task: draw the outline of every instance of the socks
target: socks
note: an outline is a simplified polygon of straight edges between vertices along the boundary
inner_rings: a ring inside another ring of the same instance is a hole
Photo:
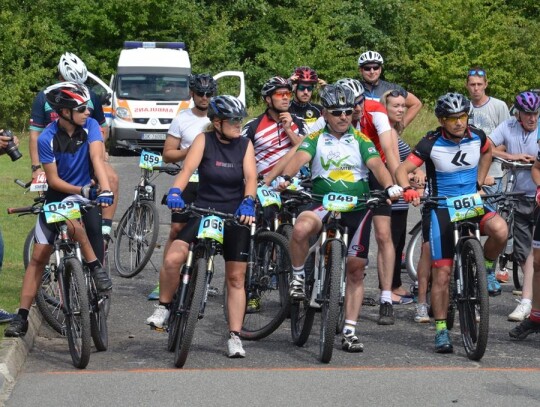
[[[19,308],[18,313],[22,318],[24,320],[28,320],[29,312],[29,310],[27,309]]]
[[[531,311],[529,319],[531,319],[529,320],[536,323],[540,323],[540,309],[534,309],[534,307]]]
[[[494,266],[495,262],[494,260],[490,260],[486,258],[485,259],[485,264],[486,270],[488,274],[492,274],[494,271]]]
[[[381,304],[386,302],[392,304],[391,290],[382,290],[380,296],[380,302]]]
[[[305,274],[304,265],[303,265],[299,267],[292,266],[293,274],[294,277],[300,277],[305,278]]]
[[[343,330],[343,334],[349,335],[353,335],[355,334],[355,330],[357,323],[356,321],[346,319],[345,322],[345,324]]]
[[[436,332],[437,332],[448,329],[447,328],[447,325],[446,320],[435,320]]]
[[[104,235],[108,235],[110,236],[112,228],[112,219],[102,219],[102,234]]]
[[[159,305],[163,306],[168,310],[170,310],[171,304],[172,303],[164,303],[160,301],[159,300]]]

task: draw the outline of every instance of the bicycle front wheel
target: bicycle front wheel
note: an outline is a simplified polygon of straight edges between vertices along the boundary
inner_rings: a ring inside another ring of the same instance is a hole
[[[88,293],[90,305],[90,315],[91,335],[95,346],[98,351],[106,351],[108,348],[108,330],[107,319],[108,311],[110,308],[110,299],[108,294],[99,293],[96,288],[93,278],[89,275],[87,275],[88,289]]]
[[[316,308],[310,306],[310,304],[314,287],[316,254],[312,253],[308,258],[305,264],[305,299],[298,301],[292,300],[290,306],[291,332],[293,343],[298,346],[303,346],[308,340],[313,325]]]
[[[479,241],[473,239],[469,239],[464,243],[461,254],[463,273],[463,292],[458,298],[458,306],[462,341],[468,358],[472,360],[479,360],[483,357],[487,345],[489,325],[489,298],[487,286],[487,275],[485,267],[482,247]]]
[[[335,335],[339,317],[341,276],[345,266],[345,258],[340,241],[333,240],[328,243],[328,251],[325,270],[326,274],[323,283],[322,290],[321,317],[320,343],[319,360],[324,363],[329,363],[331,359],[333,351]]]
[[[183,367],[186,361],[192,341],[196,323],[199,317],[199,312],[204,295],[206,280],[206,270],[207,262],[206,258],[200,258],[196,260],[190,280],[188,289],[184,304],[180,304],[180,309],[177,311],[178,335],[175,346],[175,355],[174,362],[175,366],[179,368]]]
[[[82,369],[86,367],[90,358],[91,345],[90,320],[88,293],[82,266],[79,260],[75,258],[69,258],[64,261],[64,281],[66,316],[66,335],[68,340],[69,348],[73,364],[77,368]]]
[[[247,290],[251,298],[258,302],[255,312],[245,314],[240,337],[250,340],[261,339],[269,335],[279,327],[289,313],[289,307],[288,288],[291,265],[288,249],[288,243],[285,237],[275,232],[269,231],[261,231],[256,235],[253,255],[253,270],[250,277],[251,281],[247,281]]]
[[[130,206],[119,222],[116,232],[115,251],[114,257],[117,270],[120,276],[127,278],[131,278],[142,271],[150,259],[156,244],[159,232],[159,215],[154,203],[150,201],[141,201]]]
[[[422,242],[423,244],[421,222],[419,222],[414,228],[410,239],[407,245],[405,254],[406,268],[408,274],[412,281],[414,282],[418,280],[417,274],[417,270],[418,264],[421,256]]]

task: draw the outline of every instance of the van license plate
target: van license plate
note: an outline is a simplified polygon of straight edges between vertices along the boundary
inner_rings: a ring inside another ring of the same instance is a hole
[[[166,133],[143,133],[141,138],[143,139],[141,140],[165,140],[166,138]]]

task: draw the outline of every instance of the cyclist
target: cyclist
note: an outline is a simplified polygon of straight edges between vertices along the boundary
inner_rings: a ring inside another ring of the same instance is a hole
[[[470,108],[470,101],[459,93],[448,93],[438,98],[435,109],[435,114],[440,124],[436,130],[429,132],[420,141],[406,160],[398,167],[396,178],[404,190],[403,196],[406,201],[418,205],[420,195],[410,184],[408,174],[425,163],[429,191],[434,196],[456,197],[465,194],[477,193],[487,173],[491,160],[491,147],[483,131],[467,125]],[[432,279],[431,302],[436,327],[435,350],[439,353],[451,353],[453,350],[446,324],[449,299],[449,282],[453,262],[454,248],[453,230],[448,209],[443,207],[430,210],[430,234],[432,266]],[[484,254],[487,268],[492,271],[494,261],[503,249],[507,238],[507,229],[506,222],[488,206],[484,205],[484,215],[477,217],[482,231],[488,236],[484,246]]]
[[[312,125],[322,114],[322,106],[311,101],[312,100],[313,92],[318,84],[327,85],[324,81],[318,77],[317,72],[313,69],[307,66],[302,66],[295,69],[290,79],[293,84],[293,88],[294,98],[289,107],[289,112],[299,117],[303,118],[308,127]]]
[[[517,169],[514,192],[524,192],[525,196],[516,197],[513,234],[514,238],[514,257],[519,263],[523,271],[524,279],[520,304],[516,308],[507,318],[512,321],[521,321],[529,315],[532,305],[533,254],[531,248],[533,232],[536,186],[531,176],[531,171],[527,169]],[[532,163],[538,148],[538,116],[540,108],[540,98],[536,93],[527,91],[516,95],[514,106],[517,112],[517,117],[510,118],[502,122],[488,137],[493,147],[503,146],[505,150],[493,149],[493,155],[504,159]],[[494,274],[489,274],[488,279],[488,289],[493,296],[501,293],[501,288],[499,283],[495,278]]]
[[[190,77],[189,83],[190,95],[195,105],[190,109],[182,110],[173,120],[169,128],[163,151],[163,161],[167,163],[183,162],[195,137],[202,132],[210,122],[207,116],[208,107],[210,98],[215,94],[217,87],[217,83],[211,75],[207,74],[195,74]],[[172,212],[171,219],[171,226],[168,238],[164,248],[164,252],[163,256],[165,259],[168,249],[180,230],[184,227],[188,219],[185,214]],[[192,203],[196,197],[198,186],[198,177],[196,173],[191,178],[186,188],[183,192],[183,196],[186,203]],[[157,300],[159,295],[159,286],[151,292],[148,298],[150,300]]]
[[[193,142],[185,159],[183,169],[178,175],[168,193],[167,204],[174,211],[181,210],[185,205],[183,193],[193,172],[198,168],[200,180],[199,189],[194,204],[199,207],[213,208],[221,212],[234,213],[238,216],[241,223],[248,225],[255,220],[255,196],[257,185],[256,163],[253,146],[249,139],[241,137],[241,123],[247,113],[242,103],[235,97],[224,95],[210,99],[208,114],[211,124],[209,130],[197,136]],[[242,225],[226,225],[224,235],[224,249],[225,269],[228,297],[228,318],[229,328],[228,357],[245,357],[245,352],[238,334],[242,326],[246,303],[244,284],[250,235],[250,231]],[[160,273],[160,285],[159,304],[152,316],[147,319],[147,324],[161,328],[166,322],[170,313],[169,309],[175,292],[180,280],[179,270],[186,261],[189,245],[196,237],[200,221],[199,217],[191,217],[170,246]]]
[[[34,99],[32,106],[29,130],[30,135],[29,142],[29,149],[32,166],[32,178],[36,177],[38,173],[43,172],[39,160],[37,142],[39,136],[47,125],[59,117],[55,110],[46,99],[44,91],[40,91]],[[82,85],[86,82],[88,75],[87,67],[82,60],[72,53],[66,51],[61,57],[58,65],[59,77],[59,81],[71,81]],[[88,103],[88,108],[90,112],[90,117],[96,120],[101,127],[100,128],[103,138],[103,143],[104,149],[108,136],[108,128],[103,111],[100,99],[93,91],[89,90],[90,94],[90,99]],[[114,200],[113,204],[108,207],[103,208],[102,223],[102,231],[104,235],[110,235],[112,224],[112,220],[116,210],[118,200]],[[104,152],[105,169],[108,177],[110,186],[113,193],[118,197],[118,175],[108,161],[108,154]]]
[[[51,86],[45,90],[46,100],[59,116],[41,134],[38,141],[38,150],[40,161],[43,165],[48,183],[48,189],[45,194],[46,202],[70,201],[87,202],[89,198],[97,194],[96,201],[103,207],[111,206],[115,196],[110,190],[103,158],[104,149],[102,145],[103,139],[97,122],[89,116],[88,103],[91,98],[86,86],[72,82],[64,82]],[[24,336],[28,328],[28,316],[30,307],[40,285],[43,271],[52,253],[56,229],[46,223],[44,214],[39,214],[35,228],[34,247],[31,260],[26,270],[23,281],[19,311],[5,332],[5,336],[12,337]],[[112,282],[106,271],[102,267],[99,259],[103,257],[103,253],[99,254],[94,251],[88,238],[102,242],[96,246],[103,251],[99,208],[93,208],[83,215],[84,227],[78,222],[68,222],[71,237],[79,242],[82,254],[93,276],[98,290],[107,291],[112,288]],[[97,179],[102,190],[97,191],[90,181],[93,173]]]
[[[406,127],[411,123],[422,108],[422,103],[414,94],[406,91],[399,85],[380,79],[384,62],[383,58],[380,53],[373,51],[366,51],[359,56],[358,63],[359,71],[362,77],[362,83],[365,89],[365,98],[378,101],[386,91],[395,89],[401,91],[405,95],[407,111],[403,120],[404,127]]]
[[[388,196],[394,199],[400,195],[400,188],[392,184],[392,178],[382,161],[373,143],[363,134],[350,125],[355,101],[354,94],[348,87],[338,84],[325,86],[319,95],[324,108],[323,114],[326,124],[323,129],[308,136],[288,163],[283,173],[285,177],[295,175],[301,166],[309,163],[313,185],[313,194],[322,195],[331,192],[339,192],[357,196],[369,192],[368,172],[373,172],[376,178],[385,189]],[[369,248],[370,218],[366,209],[342,213],[342,220],[348,227],[351,235],[347,259],[347,280],[345,298],[345,324],[342,340],[342,349],[348,352],[362,352],[363,346],[356,334],[356,328],[364,293],[364,272]],[[301,299],[305,298],[304,283],[305,278],[304,263],[308,250],[310,237],[317,235],[322,227],[322,220],[326,214],[320,203],[313,203],[311,209],[301,212],[294,226],[290,247],[293,275],[290,285],[290,295],[292,299]],[[285,188],[289,182],[280,182],[280,188]]]

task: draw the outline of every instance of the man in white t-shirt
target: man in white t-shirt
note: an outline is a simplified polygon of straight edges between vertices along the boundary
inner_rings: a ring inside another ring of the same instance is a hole
[[[202,133],[210,122],[207,116],[207,112],[210,99],[215,93],[218,85],[210,74],[196,74],[191,76],[189,84],[190,92],[194,105],[191,109],[186,109],[180,112],[173,120],[169,128],[163,151],[163,161],[167,163],[180,163],[184,160],[193,141],[198,134]],[[168,239],[165,245],[164,252],[164,258],[171,243],[187,221],[188,215],[180,213],[173,212],[171,216],[171,227]],[[195,200],[198,187],[198,175],[194,174],[182,195],[186,203],[191,203]],[[159,284],[148,297],[149,300],[157,300],[159,297]]]

